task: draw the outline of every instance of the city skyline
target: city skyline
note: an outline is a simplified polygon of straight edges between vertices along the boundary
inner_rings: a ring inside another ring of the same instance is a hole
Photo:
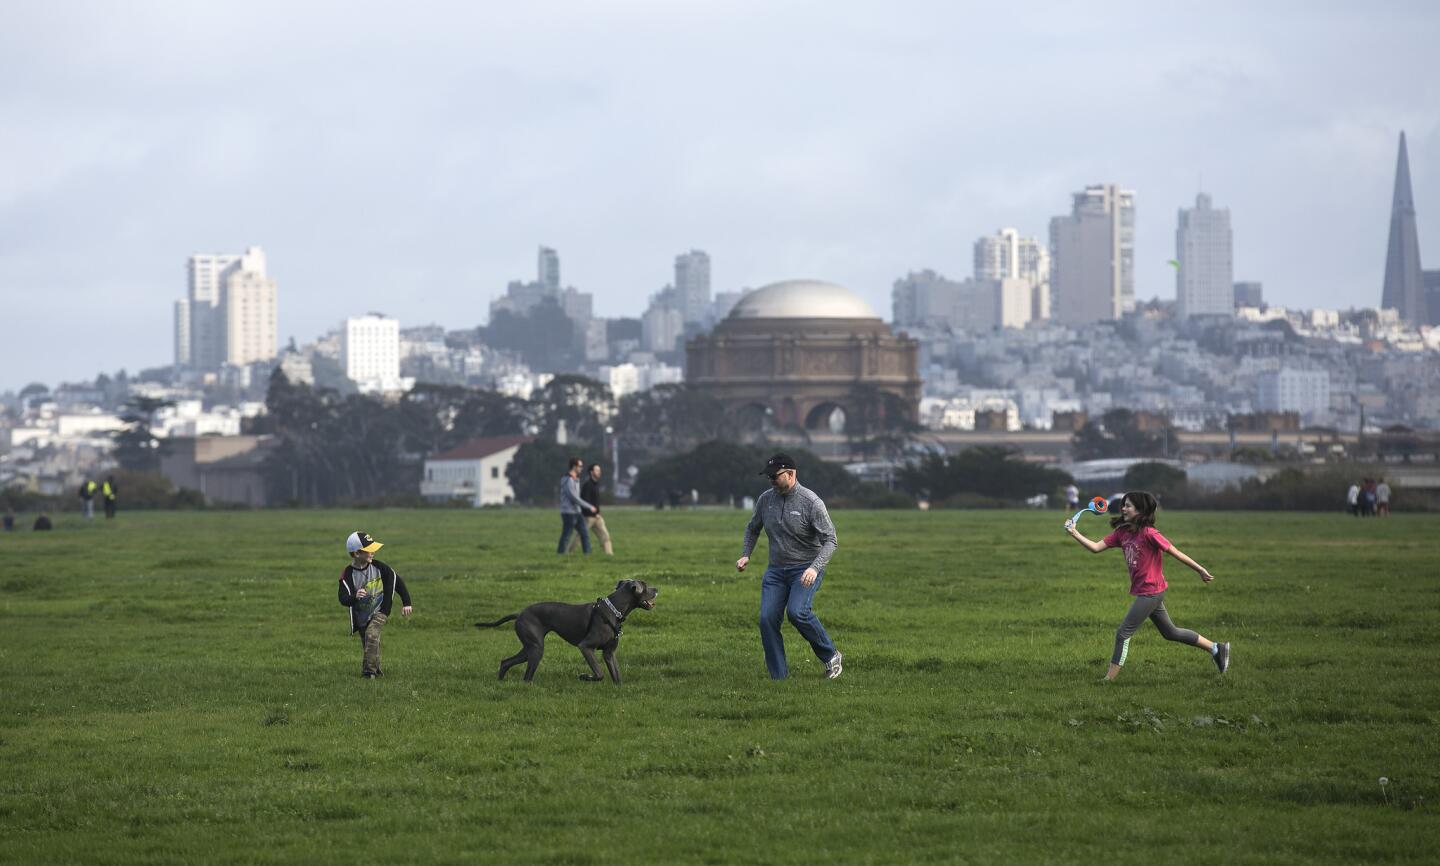
[[[916,3],[895,13],[842,4],[767,6],[763,25],[732,9],[627,2],[486,13],[456,5],[376,17],[361,9],[345,16],[264,4],[130,11],[99,6],[80,16],[34,2],[11,9],[0,42],[1,105],[11,119],[0,150],[0,295],[6,308],[0,391],[169,364],[174,354],[172,307],[185,290],[186,256],[261,245],[279,289],[279,341],[311,339],[373,309],[411,325],[476,326],[510,280],[531,280],[538,246],[554,247],[565,260],[564,283],[593,295],[596,316],[639,316],[687,249],[709,253],[714,294],[796,277],[835,281],[886,311],[893,281],[926,268],[958,281],[970,274],[974,240],[1004,225],[1040,238],[1077,189],[1108,182],[1136,191],[1135,298],[1174,298],[1174,216],[1203,190],[1232,213],[1235,280],[1261,281],[1270,304],[1345,308],[1380,304],[1398,133],[1407,132],[1420,251],[1440,249],[1440,124],[1433,111],[1439,75],[1422,61],[1440,28],[1440,14],[1421,4],[1317,11],[1304,4],[1172,11],[1119,3],[1082,11],[1055,5],[1012,14]],[[993,128],[974,121],[1023,93],[1034,109]],[[565,61],[534,63],[534,32]],[[673,131],[673,106],[683,104],[688,124]],[[740,39],[754,62],[732,62]],[[968,49],[956,52],[950,34],[964,31]],[[998,92],[977,83],[1007,77]]]

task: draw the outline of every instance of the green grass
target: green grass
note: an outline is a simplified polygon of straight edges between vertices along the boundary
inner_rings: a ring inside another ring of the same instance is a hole
[[[1192,863],[1433,862],[1440,838],[1440,519],[1415,515],[1363,522],[1340,515],[1164,513],[1161,530],[1218,577],[1209,587],[1168,559],[1169,607],[1177,624],[1234,644],[1233,670],[1221,678],[1206,655],[1141,631],[1118,683],[1099,683],[1128,596],[1121,554],[1089,555],[1062,534],[1060,513],[836,513],[841,545],[815,607],[847,659],[844,677],[832,683],[788,624],[791,680],[767,680],[755,624],[764,542],[750,571],[734,572],[745,513],[613,511],[617,557],[555,557],[558,517],[547,511],[124,513],[112,523],[62,516],[55,532],[0,534],[0,862],[41,863],[994,863]],[[519,646],[509,628],[480,633],[469,625],[542,600],[591,601],[626,576],[660,585],[659,606],[629,619],[619,653],[624,685],[582,683],[580,654],[553,635],[534,684],[494,679],[498,661]],[[334,595],[346,533],[372,531],[415,595],[416,615],[384,630],[385,680],[359,678],[360,648]]]

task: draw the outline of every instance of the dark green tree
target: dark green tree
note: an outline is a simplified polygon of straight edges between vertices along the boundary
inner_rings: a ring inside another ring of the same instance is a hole
[[[1126,471],[1123,482],[1124,490],[1141,490],[1150,492],[1162,501],[1177,499],[1185,494],[1187,487],[1187,475],[1185,471],[1165,463],[1155,462],[1144,462],[1134,464]]]
[[[496,311],[489,325],[481,330],[483,343],[494,348],[508,350],[519,354],[522,360],[533,369],[550,371],[574,369],[581,359],[574,323],[555,299],[546,297],[524,314],[518,314],[505,310]]]
[[[1163,457],[1168,442],[1173,439],[1173,429],[1167,424],[1165,428],[1157,431],[1140,430],[1134,411],[1122,408],[1113,408],[1105,412],[1099,422],[1089,421],[1072,436],[1072,444],[1076,457],[1083,460],[1134,457]]]
[[[621,400],[614,426],[619,436],[625,460],[635,463],[645,463],[661,457],[693,449],[703,442],[715,439],[738,439],[735,418],[713,397],[685,384],[662,384],[648,390],[627,395]]]
[[[575,456],[585,457],[568,446],[562,446],[552,440],[538,439],[520,446],[506,471],[507,478],[515,493],[516,501],[536,505],[556,505],[558,501],[560,479],[567,471],[569,457]]]
[[[603,446],[605,435],[605,419],[613,413],[613,401],[608,386],[594,380],[578,375],[558,375],[531,396],[529,403],[536,435],[543,439],[555,439],[561,419],[565,422],[568,441],[595,446]]]
[[[159,472],[160,458],[168,451],[166,443],[153,435],[154,413],[160,409],[174,405],[172,401],[142,396],[136,396],[126,402],[126,411],[120,418],[127,426],[123,429],[112,433],[111,438],[114,444],[113,457],[124,469],[145,473]]]
[[[677,497],[687,502],[692,489],[698,491],[703,501],[723,503],[737,502],[746,496],[756,497],[768,487],[768,480],[759,474],[766,460],[776,449],[768,446],[746,445],[717,440],[703,443],[691,451],[657,460],[642,467],[631,495],[642,503],[661,504]],[[841,466],[825,462],[805,449],[785,449],[797,461],[797,476],[801,484],[813,490],[824,499],[850,494],[858,489],[859,481]]]
[[[952,455],[929,454],[902,470],[899,477],[900,486],[917,497],[941,501],[960,494],[974,494],[992,499],[1018,501],[1039,493],[1050,495],[1059,491],[1070,479],[1068,473],[1025,462],[1019,449],[1003,446],[976,446]]]

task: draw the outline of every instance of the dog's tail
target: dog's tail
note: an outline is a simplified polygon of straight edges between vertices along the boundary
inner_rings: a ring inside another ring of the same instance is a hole
[[[520,614],[511,614],[492,622],[478,622],[473,625],[477,628],[490,628],[497,627],[509,621],[516,620]]]

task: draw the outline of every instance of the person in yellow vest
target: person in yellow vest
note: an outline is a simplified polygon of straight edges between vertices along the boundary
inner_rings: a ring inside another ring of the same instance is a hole
[[[105,516],[109,519],[115,518],[118,490],[114,477],[110,474],[102,485],[102,494],[104,501]]]
[[[89,518],[93,518],[94,514],[94,497],[97,491],[97,486],[93,480],[86,478],[82,483],[78,494],[82,501],[82,508],[84,517]]]

